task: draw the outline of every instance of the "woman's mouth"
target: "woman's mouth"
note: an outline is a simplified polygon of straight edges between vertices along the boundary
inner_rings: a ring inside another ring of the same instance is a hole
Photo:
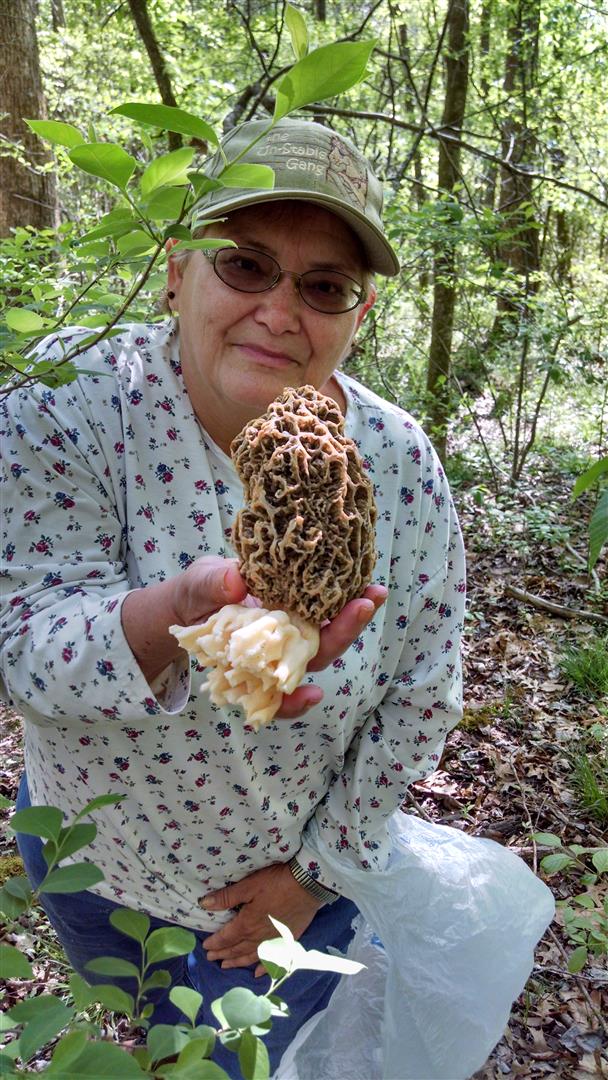
[[[298,362],[287,354],[267,349],[259,345],[247,343],[240,343],[239,347],[242,353],[254,362],[263,366],[274,368],[282,368],[290,366]]]

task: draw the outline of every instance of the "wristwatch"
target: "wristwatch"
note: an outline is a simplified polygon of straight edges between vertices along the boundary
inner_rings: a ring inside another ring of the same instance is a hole
[[[339,899],[340,894],[327,888],[313,878],[298,862],[295,856],[289,860],[287,864],[295,880],[308,892],[323,904],[331,904]]]

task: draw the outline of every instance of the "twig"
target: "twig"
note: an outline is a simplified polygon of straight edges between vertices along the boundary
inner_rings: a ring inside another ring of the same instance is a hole
[[[522,602],[564,618],[578,619],[597,622],[608,625],[608,618],[597,613],[586,610],[570,608],[550,601],[514,587],[507,584],[505,594]]]
[[[412,805],[419,815],[426,821],[432,824],[435,824],[434,819],[430,817],[418,802],[409,788],[406,793],[407,802]]]
[[[579,978],[577,973],[574,973],[574,977],[577,982],[589,1008],[599,1023],[605,1035],[608,1037],[608,1023],[593,1003],[584,982]],[[548,933],[567,965],[568,961],[567,953],[552,928],[550,926]]]

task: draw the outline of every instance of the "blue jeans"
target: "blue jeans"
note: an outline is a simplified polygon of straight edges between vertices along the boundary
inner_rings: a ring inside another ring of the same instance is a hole
[[[40,900],[74,970],[90,983],[114,983],[133,995],[136,988],[135,980],[95,975],[85,968],[87,962],[99,956],[118,956],[141,967],[141,949],[137,942],[114,929],[109,921],[109,914],[120,905],[87,891],[67,894],[42,894]],[[201,944],[208,934],[196,931],[196,946],[190,954],[154,965],[170,971],[171,986],[151,991],[146,999],[155,1005],[150,1024],[173,1024],[186,1020],[168,998],[171,987],[181,985],[192,987],[203,995],[203,1003],[196,1022],[218,1027],[210,1007],[212,1002],[233,987],[244,985],[259,995],[269,988],[269,977],[254,978],[254,967],[222,970],[218,961],[209,961]],[[326,1006],[339,980],[339,976],[324,972],[298,971],[281,987],[280,994],[290,1007],[290,1017],[274,1019],[272,1029],[264,1039],[270,1056],[271,1072],[276,1069],[284,1051],[302,1025],[314,1014]],[[320,909],[300,940],[305,948],[325,949],[329,945],[345,952],[353,935],[351,924],[358,910],[351,901],[342,898],[333,904]],[[27,874],[33,887],[37,886],[46,874],[47,868],[42,853],[42,841],[37,837],[18,833],[17,841]],[[212,1058],[236,1080],[241,1078],[236,1054],[227,1050],[218,1043]],[[19,791],[16,808],[20,811],[31,804],[25,773]],[[150,931],[171,924],[151,916]]]

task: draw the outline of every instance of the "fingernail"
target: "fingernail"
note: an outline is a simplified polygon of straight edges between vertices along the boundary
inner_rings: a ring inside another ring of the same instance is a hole
[[[205,910],[212,910],[215,905],[214,901],[212,897],[204,897],[198,900],[198,904]]]

